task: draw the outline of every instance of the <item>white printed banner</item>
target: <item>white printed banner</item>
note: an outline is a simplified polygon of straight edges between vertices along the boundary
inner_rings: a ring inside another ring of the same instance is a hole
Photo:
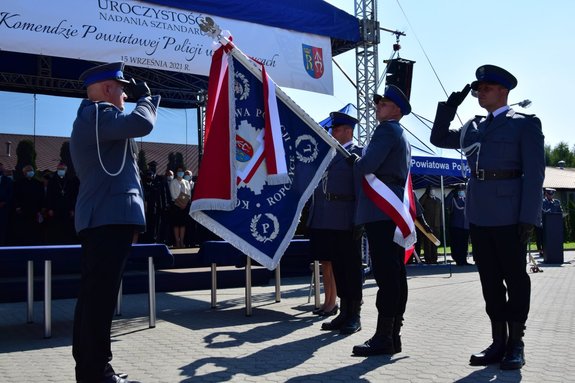
[[[277,85],[327,94],[333,94],[330,38],[327,37],[297,32],[142,2],[129,0],[118,1],[102,0],[55,0],[48,2],[33,0],[3,1],[0,6],[0,50],[97,61],[102,62],[125,61],[127,65],[154,69],[208,75],[212,52],[212,39],[201,32],[198,23],[200,18],[210,16],[224,30],[230,31],[236,44],[242,46],[244,53],[263,63]]]

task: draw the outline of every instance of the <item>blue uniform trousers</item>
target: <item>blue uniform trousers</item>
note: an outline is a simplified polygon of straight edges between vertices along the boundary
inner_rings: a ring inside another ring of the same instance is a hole
[[[365,224],[365,228],[367,233],[373,272],[374,277],[378,286],[376,305],[379,315],[383,317],[393,317],[401,315],[405,312],[408,294],[405,263],[405,249],[394,242],[393,238],[396,227],[395,222],[383,220],[382,221],[370,222]]]
[[[111,326],[122,276],[130,252],[136,226],[132,225],[106,225],[99,227],[81,230],[80,235],[82,250],[82,271],[80,291],[75,310],[73,334],[73,355],[76,362],[76,380],[84,382],[100,381],[107,375],[111,375],[111,370],[108,363],[112,358],[110,334]]]
[[[473,249],[474,259],[479,271],[483,294],[486,304],[486,312],[492,321],[505,322],[515,322],[526,323],[530,304],[530,280],[526,268],[526,246],[519,243],[518,225],[497,226],[493,227],[470,225],[470,233]]]

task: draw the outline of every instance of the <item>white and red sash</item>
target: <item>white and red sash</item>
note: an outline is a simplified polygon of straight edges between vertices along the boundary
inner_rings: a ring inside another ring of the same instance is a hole
[[[408,174],[404,191],[403,202],[398,198],[393,191],[373,174],[367,174],[362,181],[363,190],[371,201],[381,210],[390,217],[397,226],[394,236],[394,242],[407,249],[413,246],[416,241],[415,216],[415,203],[413,200],[413,194],[410,174]]]

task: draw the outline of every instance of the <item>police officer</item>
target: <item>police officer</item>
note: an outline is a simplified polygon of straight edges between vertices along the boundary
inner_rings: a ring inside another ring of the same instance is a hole
[[[423,215],[432,232],[439,235],[441,228],[441,219],[442,203],[431,186],[429,185],[425,192],[419,200],[423,211]],[[430,240],[426,236],[422,236],[423,247],[423,251],[425,258],[425,262],[429,264],[437,264],[438,257],[437,246]]]
[[[548,213],[562,213],[562,209],[560,201],[554,198],[556,190],[552,188],[545,188],[545,197],[542,203],[542,210],[543,214]]]
[[[449,228],[451,243],[451,256],[458,266],[470,265],[467,261],[469,238],[469,223],[465,211],[465,187],[462,185],[458,185],[448,204],[448,210],[450,221]]]
[[[354,219],[356,200],[354,181],[353,168],[347,164],[342,154],[338,152],[329,165],[318,187],[315,189],[309,215],[310,241],[312,253],[322,259],[327,258],[331,260],[337,295],[340,299],[340,314],[331,321],[322,323],[322,330],[337,331],[343,334],[351,334],[361,330],[360,315],[362,296],[362,262],[359,244],[354,237]],[[340,112],[332,112],[330,116],[332,120],[331,134],[349,153],[361,154],[362,148],[353,143],[353,130],[358,120],[348,115]]]
[[[470,357],[470,365],[486,365],[500,362],[500,369],[519,369],[525,364],[523,336],[530,305],[530,280],[526,270],[526,245],[534,228],[541,220],[541,190],[545,172],[544,151],[544,140],[540,120],[534,116],[517,113],[508,106],[508,94],[517,84],[516,78],[506,70],[492,65],[483,65],[476,70],[476,80],[471,85],[466,85],[461,92],[453,92],[445,102],[439,102],[430,140],[436,146],[447,148],[460,148],[465,152],[471,171],[471,178],[468,185],[466,211],[469,222],[475,261],[479,272],[487,313],[491,321],[493,343],[488,348]],[[488,111],[488,116],[477,123],[473,120],[456,130],[449,130],[449,126],[455,115],[457,109],[471,89],[476,93],[480,106]]]
[[[110,335],[112,319],[123,271],[136,233],[145,230],[145,220],[141,183],[137,162],[137,148],[133,138],[148,135],[155,125],[159,96],[151,97],[149,88],[145,82],[128,81],[124,79],[122,62],[97,66],[86,71],[80,77],[87,89],[88,98],[82,101],[73,125],[70,147],[73,163],[80,181],[80,186],[76,206],[75,224],[82,246],[82,268],[81,285],[75,311],[73,335],[73,355],[76,362],[76,378],[78,382],[128,383],[128,380],[116,374],[109,362],[112,358]],[[137,103],[131,113],[124,112],[124,105],[128,92]]]
[[[370,250],[373,274],[378,286],[376,305],[378,312],[377,326],[375,335],[364,343],[353,347],[353,354],[360,356],[384,354],[390,355],[401,352],[400,330],[407,301],[407,285],[404,248],[393,241],[396,225],[391,217],[378,208],[362,187],[358,197],[358,205],[356,215],[356,224],[365,226]],[[403,200],[405,185],[408,176],[411,157],[410,145],[399,122],[401,118],[411,112],[411,107],[407,98],[399,88],[389,84],[382,95],[374,95],[376,118],[380,123],[375,130],[362,158],[355,158],[354,171],[363,179],[365,175],[373,174],[389,188],[399,199]],[[349,162],[354,160],[351,156]]]

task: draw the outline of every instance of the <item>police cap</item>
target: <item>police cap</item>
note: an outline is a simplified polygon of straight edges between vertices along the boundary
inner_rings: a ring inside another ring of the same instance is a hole
[[[108,80],[115,80],[119,82],[126,84],[130,82],[124,78],[123,70],[124,70],[124,62],[115,62],[96,66],[87,70],[80,75],[80,79],[86,87],[95,83]]]
[[[402,115],[408,115],[411,111],[411,106],[408,99],[405,95],[397,86],[393,85],[388,85],[385,89],[384,95],[374,94],[373,99],[375,104],[379,103],[383,98],[388,99],[394,103],[400,108]]]
[[[498,84],[504,87],[509,90],[515,88],[518,82],[516,78],[510,73],[504,69],[493,65],[484,65],[479,67],[476,71],[476,76],[477,80],[471,83],[471,89],[476,90],[481,82],[493,83]]]
[[[332,121],[331,125],[331,129],[341,125],[348,125],[353,129],[357,123],[358,121],[357,119],[345,113],[339,112],[330,112],[330,117]]]

